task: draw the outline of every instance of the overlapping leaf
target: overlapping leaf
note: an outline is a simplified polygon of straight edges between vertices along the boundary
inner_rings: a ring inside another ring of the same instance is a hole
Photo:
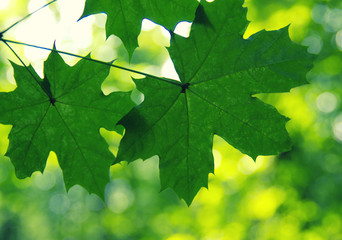
[[[23,67],[13,64],[17,87],[13,92],[5,93],[0,93],[0,123],[13,125],[9,136],[10,144],[7,153],[15,167],[16,175],[20,178],[28,177],[35,171],[43,171],[49,152],[53,150],[57,154],[61,168],[62,168],[67,189],[76,184],[82,185],[90,192],[103,196],[105,185],[109,180],[109,168],[115,158],[108,149],[108,145],[98,132],[101,127],[112,129],[116,122],[132,108],[133,104],[130,99],[129,93],[112,93],[105,97],[101,90],[101,84],[108,74],[111,67],[81,59],[74,67],[68,67],[57,53],[52,52],[44,65],[44,79],[41,80],[32,67],[28,67],[29,71]]]
[[[198,4],[196,0],[86,0],[85,9],[82,17],[98,13],[106,13],[107,17],[106,28],[107,36],[114,34],[121,38],[129,53],[130,56],[138,45],[137,38],[140,32],[142,19],[146,18],[151,20],[158,24],[162,25],[168,29],[173,30],[177,23],[181,21],[193,21],[195,11]]]
[[[270,32],[262,31],[247,39],[242,37],[248,23],[246,19],[246,9],[242,8],[243,0],[217,0],[212,3],[202,2],[197,9],[190,36],[188,39],[173,34],[169,51],[181,81],[179,85],[157,80],[149,77],[135,80],[138,89],[145,94],[145,101],[134,109],[119,122],[127,129],[120,146],[117,161],[132,161],[138,158],[145,159],[157,154],[160,158],[160,175],[162,188],[172,187],[189,205],[200,188],[208,185],[208,174],[214,171],[212,151],[213,134],[219,135],[236,148],[254,158],[260,155],[273,155],[290,149],[291,145],[285,126],[287,119],[279,114],[275,108],[262,102],[252,95],[259,93],[284,92],[306,83],[305,76],[312,66],[312,56],[307,53],[305,48],[290,42],[287,28]]]

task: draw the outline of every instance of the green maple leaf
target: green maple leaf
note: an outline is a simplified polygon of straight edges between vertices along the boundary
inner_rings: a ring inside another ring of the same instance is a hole
[[[159,163],[162,188],[172,187],[189,205],[200,188],[208,186],[208,174],[214,172],[214,165],[212,153],[213,135],[217,134],[243,153],[247,154],[255,159],[258,155],[273,155],[290,149],[291,143],[285,126],[288,119],[278,113],[273,106],[265,104],[253,95],[259,93],[284,92],[292,88],[306,83],[305,76],[312,66],[313,57],[307,53],[305,48],[290,42],[287,28],[271,32],[262,31],[244,40],[242,36],[248,23],[246,19],[246,9],[242,8],[243,0],[217,0],[212,3],[202,2],[197,9],[195,19],[188,39],[173,34],[169,51],[181,81],[179,85],[157,80],[149,77],[135,80],[138,89],[144,93],[145,99],[141,105],[136,107],[119,122],[127,129],[125,135],[121,142],[117,161],[132,161],[138,158],[145,159],[157,154],[160,158]]]
[[[138,45],[137,38],[141,29],[141,23],[144,18],[148,19],[162,25],[168,29],[173,29],[179,21],[192,21],[194,18],[194,13],[199,2],[193,0],[119,0],[87,0],[85,6],[84,12],[82,18],[92,14],[101,13],[107,13],[106,32],[109,37],[112,33],[119,37],[120,37],[128,51],[130,56],[131,56],[134,50]]]
[[[109,73],[109,66],[84,60],[79,61],[75,66],[71,67],[65,64],[59,54],[52,52],[44,65],[44,80],[40,79],[32,67],[28,67],[29,71],[23,67],[13,63],[14,73],[17,84],[17,88],[13,92],[5,93],[0,93],[0,123],[5,124],[13,124],[9,137],[10,143],[7,153],[15,167],[16,177],[23,178],[28,177],[35,171],[44,171],[49,152],[53,151],[57,154],[59,163],[64,175],[65,184],[68,189],[76,184],[82,185],[91,193],[96,193],[103,198],[105,185],[109,180],[109,168],[115,158],[108,149],[108,145],[98,132],[101,127],[112,129],[116,122],[130,110],[133,106],[128,93],[112,93],[105,97],[101,90],[101,84]]]

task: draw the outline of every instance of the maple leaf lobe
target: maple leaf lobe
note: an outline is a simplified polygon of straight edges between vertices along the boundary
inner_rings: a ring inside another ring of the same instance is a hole
[[[144,102],[125,116],[120,122],[126,128],[126,132],[120,144],[117,161],[133,161],[139,158],[145,159],[155,155],[159,156],[160,177],[162,188],[172,187],[189,205],[200,188],[208,185],[208,174],[214,172],[214,163],[212,153],[213,135],[217,134],[237,149],[255,159],[259,155],[273,155],[290,149],[291,142],[285,127],[288,119],[278,113],[274,107],[264,103],[251,95],[259,93],[284,92],[306,83],[305,76],[312,66],[312,56],[306,52],[305,48],[291,42],[286,29],[268,32],[262,31],[244,40],[242,35],[248,23],[246,19],[246,9],[242,8],[243,1],[229,0],[217,0],[212,3],[201,2],[197,9],[189,39],[172,34],[171,45],[168,49],[182,84],[180,87],[164,82],[159,82],[153,78],[135,79],[136,86],[145,96]]]
[[[0,93],[0,122],[4,124],[12,124],[13,126],[9,136],[10,142],[6,155],[10,157],[18,177],[23,178],[30,176],[34,171],[43,171],[49,151],[54,151],[58,157],[59,164],[62,170],[65,183],[67,189],[76,184],[83,186],[91,193],[95,193],[103,198],[105,185],[109,180],[109,168],[114,158],[108,149],[108,145],[100,134],[99,130],[102,126],[108,129],[113,129],[117,121],[129,111],[134,105],[130,99],[129,93],[111,93],[105,97],[101,90],[101,84],[109,73],[109,66],[84,60],[79,61],[75,66],[71,67],[64,63],[63,59],[57,53],[52,52],[44,64],[44,79],[41,79],[31,66],[25,68],[12,63],[17,84],[17,88],[13,91],[8,93]]]

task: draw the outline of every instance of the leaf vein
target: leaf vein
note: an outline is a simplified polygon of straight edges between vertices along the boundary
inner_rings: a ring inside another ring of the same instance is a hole
[[[96,177],[94,175],[90,166],[89,165],[88,159],[85,156],[79,145],[77,140],[70,128],[64,119],[57,107],[56,106],[56,110],[59,116],[69,133],[75,143],[77,148],[81,154],[82,158],[84,159],[86,164],[85,164],[90,173],[95,184],[99,190],[101,190],[100,185],[99,187],[97,180],[96,182]]]

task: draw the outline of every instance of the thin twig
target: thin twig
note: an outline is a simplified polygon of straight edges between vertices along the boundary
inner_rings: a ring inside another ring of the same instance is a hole
[[[58,0],[52,0],[52,1],[48,3],[34,11],[30,13],[10,26],[6,29],[4,31],[0,32],[0,36],[1,36],[6,32],[14,27],[18,24],[31,16],[41,10],[53,3],[57,1]]]
[[[107,62],[106,62],[91,58],[82,56],[75,54],[67,52],[49,48],[39,46],[25,43],[12,40],[4,39],[1,40],[6,43],[11,43],[40,49],[45,50],[56,52],[62,54],[71,56],[95,62],[116,68],[134,73],[140,74],[149,77],[173,84],[178,86],[182,86],[182,83],[178,81],[170,79],[159,77],[142,72],[128,68],[117,65]]]

